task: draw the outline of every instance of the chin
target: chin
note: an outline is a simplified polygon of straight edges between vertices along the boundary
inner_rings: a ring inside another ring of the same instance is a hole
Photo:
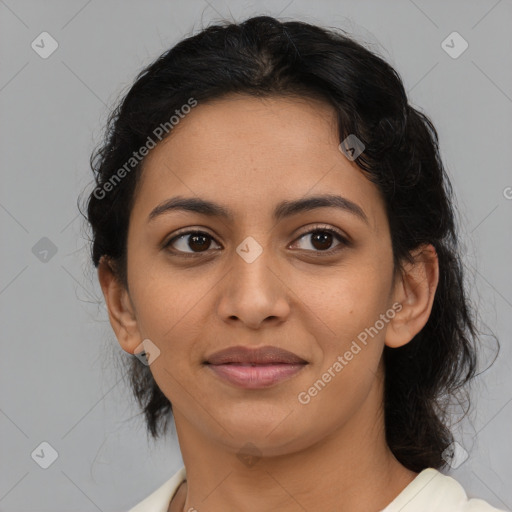
[[[306,448],[316,442],[316,437],[311,428],[306,426],[302,428],[291,415],[287,418],[290,410],[283,410],[279,416],[256,417],[257,411],[254,417],[232,418],[222,423],[226,430],[223,436],[223,443],[228,444],[236,454],[241,450],[261,452],[260,456],[277,456],[289,454]]]

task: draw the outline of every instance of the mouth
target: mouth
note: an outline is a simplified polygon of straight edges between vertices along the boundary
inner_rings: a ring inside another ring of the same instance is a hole
[[[257,389],[269,387],[288,379],[295,375],[308,365],[307,361],[293,353],[277,347],[262,347],[254,349],[239,346],[220,351],[215,353],[202,363],[218,377],[234,385],[248,389]]]
[[[291,352],[281,348],[270,346],[252,348],[241,346],[235,346],[216,352],[208,357],[203,363],[214,365],[226,364],[255,365],[288,364],[304,364],[308,361]]]

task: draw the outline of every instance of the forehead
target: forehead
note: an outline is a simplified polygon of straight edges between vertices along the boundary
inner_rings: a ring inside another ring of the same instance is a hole
[[[284,97],[257,98],[245,95],[234,95],[211,102],[200,103],[176,125],[170,136],[149,153],[144,163],[142,177],[133,209],[145,217],[160,202],[174,196],[198,197],[228,206],[237,218],[272,213],[275,205],[283,201],[324,194],[338,194],[360,205],[366,214],[372,227],[378,231],[378,218],[384,213],[384,204],[377,187],[365,177],[355,163],[348,160],[338,148],[339,143],[335,112],[331,106],[323,102],[306,98]]]

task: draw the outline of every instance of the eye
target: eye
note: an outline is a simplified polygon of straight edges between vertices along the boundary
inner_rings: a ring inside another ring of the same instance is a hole
[[[168,241],[163,248],[173,246],[172,252],[191,254],[199,253],[207,251],[210,248],[213,237],[207,233],[202,231],[195,230],[182,233]]]
[[[349,244],[345,237],[335,230],[331,228],[321,227],[316,227],[316,228],[305,233],[300,236],[298,240],[306,239],[310,236],[310,240],[303,249],[310,251],[319,252],[328,255],[335,253],[343,247],[349,245]],[[332,248],[331,247],[335,239],[336,239],[340,242]]]
[[[308,237],[312,237],[307,247],[298,248],[311,252],[317,252],[326,255],[330,255],[336,252],[345,246],[350,245],[346,238],[335,229],[324,227],[317,227],[299,236],[299,241]],[[179,255],[189,255],[193,256],[208,251],[211,247],[214,238],[206,232],[198,230],[191,230],[179,234],[168,241],[163,248],[167,248],[171,247],[171,252]],[[332,244],[337,238],[338,244],[331,248]],[[220,245],[216,244],[218,249],[222,248]]]

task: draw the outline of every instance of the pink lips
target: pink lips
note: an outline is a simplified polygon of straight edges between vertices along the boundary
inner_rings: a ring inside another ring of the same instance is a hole
[[[252,349],[241,346],[237,346],[216,352],[204,362],[217,376],[231,383],[247,389],[256,389],[268,387],[287,379],[296,374],[308,364],[304,359],[286,350],[269,346]]]

